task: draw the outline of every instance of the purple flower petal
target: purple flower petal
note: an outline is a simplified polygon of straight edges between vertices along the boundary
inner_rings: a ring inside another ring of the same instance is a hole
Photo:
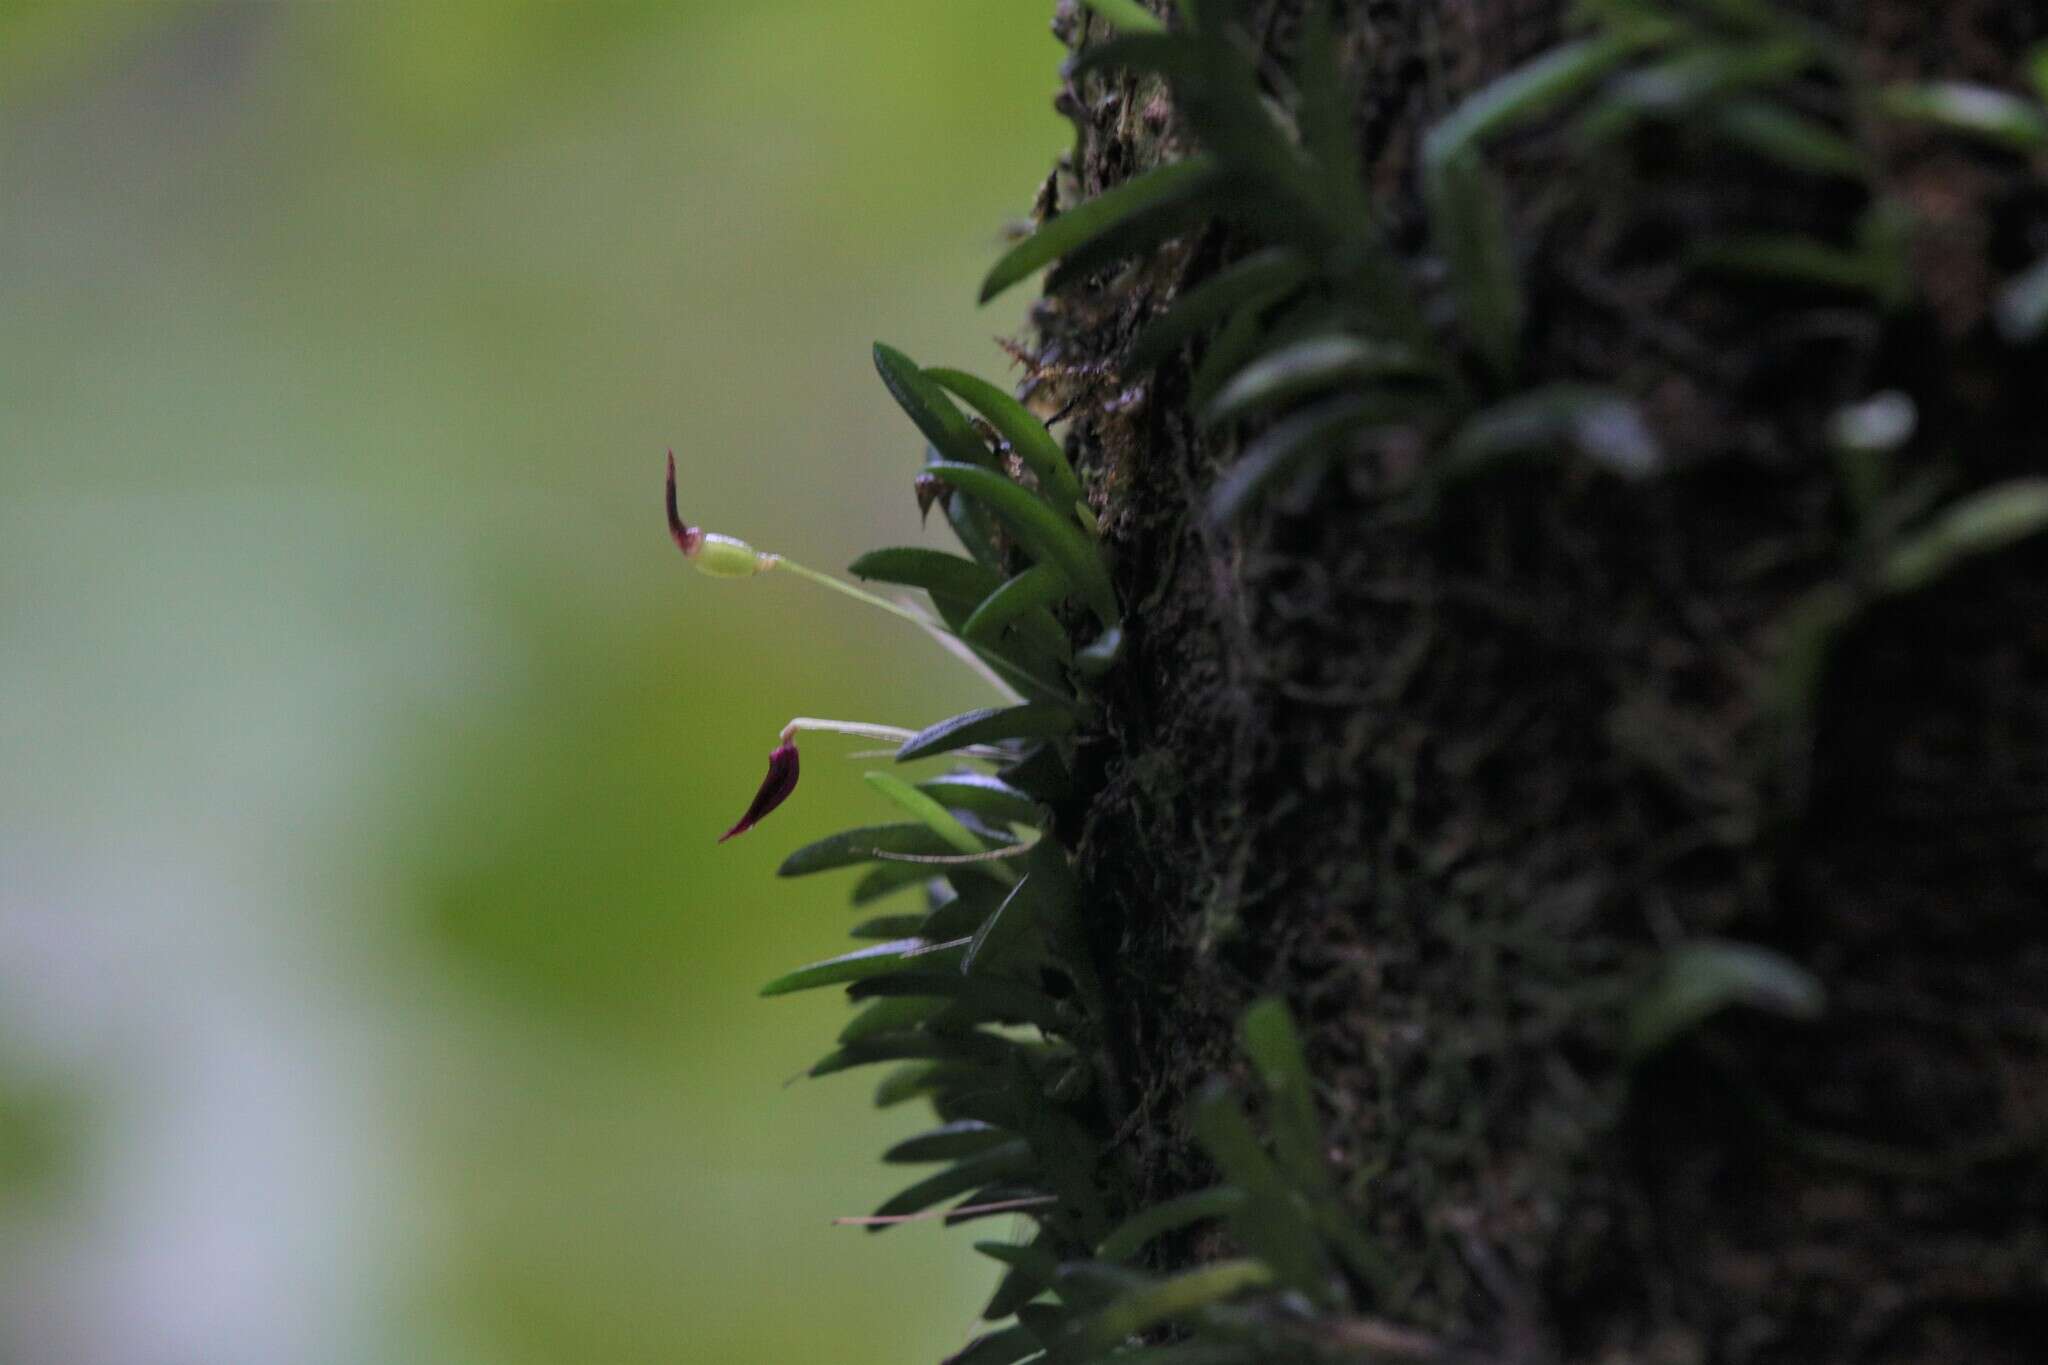
[[[701,528],[688,526],[681,520],[678,509],[675,459],[672,450],[668,453],[666,488],[666,508],[668,524],[672,537],[686,557],[695,557],[703,541],[703,532]]]
[[[741,819],[719,839],[721,843],[749,829],[779,806],[795,789],[799,775],[799,755],[793,743],[785,742],[771,753],[767,775]]]

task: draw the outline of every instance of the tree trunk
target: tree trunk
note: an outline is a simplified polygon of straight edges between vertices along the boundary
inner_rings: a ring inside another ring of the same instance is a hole
[[[1224,524],[1202,507],[1241,441],[1198,425],[1189,396],[1198,343],[1146,378],[1119,372],[1132,335],[1173,297],[1246,249],[1246,237],[1216,226],[1056,290],[1038,307],[1028,366],[1045,399],[1065,403],[1128,611],[1124,651],[1081,752],[1087,798],[1061,816],[1109,972],[1119,1149],[1147,1200],[1183,1193],[1211,1177],[1181,1118],[1190,1093],[1237,1062],[1234,1023],[1255,996],[1284,996],[1303,1028],[1335,1163],[1360,1218],[1400,1272],[1375,1314],[1496,1360],[2035,1361],[2048,1344],[2048,1240],[2041,1138],[2048,1084],[2048,557],[2038,536],[1907,582],[1889,556],[1960,498],[2041,469],[2040,346],[2005,341],[1991,322],[1996,291],[2048,248],[2048,193],[2034,155],[1872,113],[1821,72],[1796,97],[1874,153],[1870,186],[1790,168],[1667,121],[1587,151],[1560,110],[1492,144],[1528,305],[1516,385],[1594,381],[1634,398],[1662,455],[1656,477],[1625,481],[1584,460],[1511,467],[1419,500],[1414,475],[1442,452],[1398,428]],[[1570,37],[1554,0],[1350,0],[1335,7],[1367,180],[1397,249],[1426,293],[1434,277],[1416,174],[1418,138],[1463,96]],[[1868,86],[1941,79],[2023,90],[2022,53],[2048,35],[2034,0],[1806,0]],[[1067,85],[1077,157],[1043,196],[1049,213],[1189,150],[1192,138],[1159,80],[1119,73]],[[1689,268],[1700,243],[1791,232],[1851,243],[1877,203],[1909,216],[1912,292],[1904,300]],[[1817,1018],[1771,1010],[1767,981],[1658,1048],[1640,1030],[1692,945],[1752,944],[1812,975],[1826,995]],[[1897,413],[1906,396],[1918,422],[1866,500],[1840,423]],[[1290,68],[1305,4],[1268,0],[1243,15],[1275,81]],[[1110,30],[1064,2],[1054,29],[1079,50]],[[1804,646],[1823,660],[1802,705],[1781,690]],[[1210,1233],[1169,1243],[1167,1262],[1187,1265],[1221,1250]]]

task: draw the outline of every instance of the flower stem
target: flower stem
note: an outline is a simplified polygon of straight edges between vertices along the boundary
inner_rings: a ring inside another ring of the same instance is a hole
[[[769,555],[767,568],[779,567],[815,583],[872,606],[879,608],[922,627],[932,627],[936,623],[922,613],[829,575],[811,569],[782,555]]]

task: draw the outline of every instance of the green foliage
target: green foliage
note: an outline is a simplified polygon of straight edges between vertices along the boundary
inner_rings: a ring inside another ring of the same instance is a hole
[[[883,1204],[877,1225],[954,1203],[946,1221],[1016,1210],[1036,1224],[1028,1242],[976,1244],[1004,1269],[985,1316],[1016,1320],[972,1341],[955,1362],[1301,1359],[1303,1313],[1371,1311],[1396,1296],[1398,1276],[1333,1179],[1302,1041],[1283,1002],[1259,1001],[1243,1016],[1242,1043],[1261,1092],[1253,1105],[1219,1081],[1196,1096],[1185,1118],[1222,1178],[1216,1186],[1142,1208],[1107,1153],[1101,972],[1051,811],[1072,796],[1070,739],[1122,648],[1121,607],[1081,482],[1060,443],[1022,401],[971,374],[916,364],[878,343],[877,371],[927,444],[924,492],[943,501],[966,556],[903,547],[863,555],[855,575],[925,591],[940,622],[1020,689],[1022,700],[941,720],[901,743],[899,762],[955,753],[976,766],[914,784],[881,772],[868,780],[913,821],[842,832],[791,854],[784,875],[874,863],[852,891],[855,905],[922,886],[929,910],[870,918],[853,930],[866,946],[777,978],[768,994],[837,984],[862,1010],[811,1074],[902,1061],[875,1091],[878,1106],[927,1100],[941,1123],[889,1150],[887,1161],[942,1166]],[[1203,150],[1050,216],[990,270],[984,300],[1050,265],[1055,289],[1109,269],[1211,219],[1229,222],[1250,251],[1170,302],[1131,343],[1127,372],[1140,375],[1190,346],[1200,352],[1190,389],[1205,426],[1244,444],[1209,495],[1209,517],[1225,524],[1396,428],[1423,438],[1422,503],[1482,483],[1501,468],[1569,458],[1616,480],[1656,478],[1666,461],[1629,391],[1526,372],[1532,300],[1513,242],[1517,206],[1486,160],[1490,146],[1547,118],[1587,157],[1659,123],[1795,174],[1843,181],[1865,193],[1851,241],[1758,234],[1702,243],[1692,267],[1846,292],[1881,310],[1910,302],[1909,214],[1874,191],[1865,120],[1814,113],[1813,82],[1850,83],[1841,103],[2016,147],[2033,147],[2039,109],[2019,97],[1935,87],[1866,98],[1830,51],[1766,4],[1606,0],[1585,5],[1592,29],[1460,101],[1422,138],[1421,179],[1432,268],[1416,270],[1390,246],[1360,168],[1344,66],[1326,4],[1308,7],[1290,81],[1259,69],[1233,3],[1186,3],[1171,30],[1131,3],[1091,5],[1120,31],[1085,48],[1068,72],[1081,85],[1121,68],[1159,77]],[[1884,394],[1838,413],[1829,445],[1873,558],[1857,589],[1823,583],[1787,629],[1772,693],[1791,709],[1804,705],[1823,674],[1829,642],[1868,599],[1919,589],[1961,563],[2048,528],[2048,485],[2030,479],[1975,494],[1921,519],[1888,488],[1892,453],[1913,436],[1911,396]],[[1687,943],[1662,962],[1626,1017],[1626,1052],[1645,1058],[1731,1005],[1809,1019],[1822,1008],[1820,985],[1795,963],[1752,944]],[[1154,1239],[1216,1219],[1243,1255],[1160,1277],[1138,1267]],[[2030,339],[2048,326],[2048,266],[2016,278],[1999,308],[2007,336]]]

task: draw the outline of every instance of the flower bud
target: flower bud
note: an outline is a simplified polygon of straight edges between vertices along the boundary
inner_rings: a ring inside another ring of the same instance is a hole
[[[668,458],[666,490],[666,510],[671,535],[686,558],[701,572],[713,577],[728,578],[745,577],[775,567],[777,556],[760,552],[741,540],[685,524],[680,517],[677,502],[675,461],[672,450]]]

